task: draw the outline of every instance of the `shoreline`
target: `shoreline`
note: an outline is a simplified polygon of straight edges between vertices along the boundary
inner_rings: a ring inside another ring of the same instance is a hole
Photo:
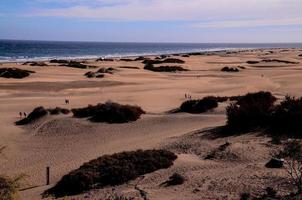
[[[145,57],[158,56],[163,55],[168,56],[172,56],[176,54],[180,55],[180,56],[188,54],[197,53],[205,53],[203,54],[210,53],[222,53],[236,51],[258,50],[281,49],[289,49],[287,48],[271,48],[267,47],[269,48],[232,48],[217,50],[218,49],[208,50],[181,52],[162,53],[154,54],[138,54],[134,55],[116,56],[93,56],[89,57],[85,56],[81,57],[57,57],[47,58],[43,59],[43,57],[35,59],[13,60],[15,61],[1,61],[0,59],[0,65],[2,64],[6,64],[13,63],[20,64],[26,62],[47,62],[54,59],[60,60],[81,61],[92,61],[96,59],[103,58],[115,59],[132,58],[141,57],[139,56]],[[289,48],[292,49],[296,49],[294,48]]]

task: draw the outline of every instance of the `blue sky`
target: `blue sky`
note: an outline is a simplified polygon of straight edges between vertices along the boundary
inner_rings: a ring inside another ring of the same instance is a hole
[[[106,41],[129,42],[302,42],[302,0],[296,0],[182,0],[0,0],[0,39],[54,40],[75,41]]]

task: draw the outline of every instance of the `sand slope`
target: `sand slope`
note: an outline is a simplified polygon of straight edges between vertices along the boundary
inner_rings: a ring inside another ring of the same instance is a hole
[[[82,75],[90,70],[57,66],[41,67],[33,67],[10,63],[1,65],[1,67],[15,67],[37,71],[36,73],[22,80],[0,78],[0,145],[8,146],[0,159],[0,172],[12,175],[23,173],[28,175],[26,187],[37,186],[33,189],[25,190],[20,193],[22,199],[41,199],[40,193],[45,190],[45,166],[51,166],[51,184],[55,184],[63,175],[78,167],[84,162],[106,154],[128,150],[156,148],[167,148],[179,154],[179,158],[172,168],[147,175],[142,179],[115,188],[116,193],[140,197],[133,185],[137,184],[147,192],[149,199],[236,199],[242,190],[257,191],[273,182],[280,185],[280,192],[284,187],[284,170],[267,170],[263,166],[270,157],[269,152],[276,147],[268,146],[268,139],[254,135],[226,138],[211,139],[201,136],[206,133],[198,131],[206,128],[219,126],[225,123],[225,108],[227,103],[222,104],[216,109],[208,113],[197,115],[183,114],[169,114],[168,111],[177,107],[185,100],[185,94],[189,94],[194,98],[200,98],[209,95],[238,95],[261,90],[272,91],[275,96],[282,97],[287,94],[301,96],[302,86],[299,82],[302,77],[301,72],[302,64],[287,64],[274,62],[249,65],[245,61],[278,58],[302,63],[299,49],[292,49],[285,52],[280,49],[274,49],[274,54],[267,54],[267,50],[259,50],[240,52],[229,54],[221,53],[205,56],[177,57],[186,61],[183,66],[192,71],[177,73],[159,73],[143,70],[143,65],[139,61],[131,62],[114,61],[110,62],[96,62],[92,60],[86,62],[99,67],[111,67],[118,69],[112,74],[106,74],[104,79],[87,79]],[[92,123],[84,119],[76,119],[71,116],[48,116],[29,126],[18,127],[14,125],[20,111],[28,113],[37,106],[74,108],[104,102],[109,100],[141,106],[148,113],[137,121],[127,124],[118,124]],[[211,161],[202,159],[208,152],[227,141],[231,142],[230,153],[235,156],[233,160],[224,159]],[[184,174],[187,180],[184,185],[168,188],[159,185],[176,171]],[[79,195],[76,199],[100,199],[112,192],[112,187]],[[239,66],[247,68],[237,73],[227,73],[219,71],[223,66]],[[139,67],[139,69],[119,68],[122,66]],[[69,105],[63,105],[66,98],[71,100]]]

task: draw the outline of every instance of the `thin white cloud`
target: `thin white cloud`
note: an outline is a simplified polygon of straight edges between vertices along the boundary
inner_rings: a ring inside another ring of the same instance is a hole
[[[216,21],[212,22],[196,23],[191,25],[191,27],[198,28],[235,28],[254,27],[273,26],[289,26],[302,25],[302,16],[301,18],[297,18],[279,19],[267,19],[247,20],[242,20],[222,21]]]
[[[302,13],[301,15],[302,1],[300,0],[224,0],[136,0],[93,0],[89,1],[83,0],[35,0],[41,2],[60,2],[69,3],[69,7],[51,9],[45,8],[37,8],[28,13],[29,16],[40,16],[57,17],[102,20],[125,21],[195,21],[192,26],[198,28],[224,28],[245,27],[270,26],[301,25]]]

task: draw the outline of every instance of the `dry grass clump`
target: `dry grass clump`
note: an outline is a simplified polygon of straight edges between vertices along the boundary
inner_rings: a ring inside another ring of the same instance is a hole
[[[29,124],[39,119],[48,114],[48,111],[43,107],[38,107],[34,109],[27,117],[16,122],[14,123],[17,125],[24,125]]]
[[[98,104],[94,106],[90,105],[89,106],[84,108],[72,109],[72,110],[74,117],[83,118],[89,118],[90,121],[97,122],[118,123],[125,123],[138,120],[142,114],[146,114],[145,113],[140,107],[136,106],[126,105],[122,105],[117,103],[111,102],[107,102],[103,104]]]
[[[36,73],[33,71],[28,70],[24,70],[17,68],[0,68],[0,77],[6,78],[10,78],[21,79],[27,77],[32,73]]]
[[[179,112],[185,112],[194,114],[207,112],[209,110],[216,108],[218,105],[218,101],[216,97],[209,96],[207,97],[202,98],[204,99],[194,100],[189,100],[184,102],[180,107]]]
[[[44,62],[40,62],[42,61],[37,62],[31,61],[33,62],[26,62],[21,65],[25,65],[36,66],[49,66]]]
[[[99,188],[123,184],[131,180],[133,180],[142,175],[153,172],[157,170],[167,168],[173,165],[173,161],[178,157],[174,153],[164,150],[137,150],[139,151],[134,151],[118,153],[111,155],[105,155],[94,160],[88,162],[84,164],[79,168],[62,177],[62,179],[52,188],[44,192],[44,196],[51,195],[57,197],[61,197],[71,195],[75,195],[94,188]]]

